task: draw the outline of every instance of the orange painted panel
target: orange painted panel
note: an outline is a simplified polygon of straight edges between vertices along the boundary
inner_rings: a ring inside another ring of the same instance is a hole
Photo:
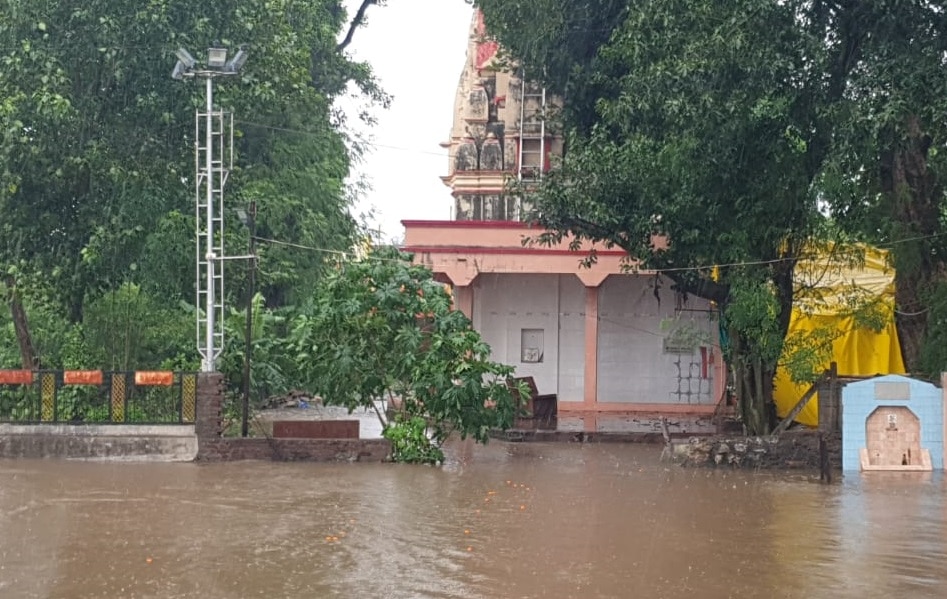
[[[33,376],[33,372],[29,370],[0,370],[0,384],[32,384],[34,379]]]
[[[99,370],[67,370],[63,372],[63,384],[89,385],[103,385],[103,373]]]
[[[135,385],[148,386],[169,386],[173,384],[173,372],[169,371],[135,371]]]

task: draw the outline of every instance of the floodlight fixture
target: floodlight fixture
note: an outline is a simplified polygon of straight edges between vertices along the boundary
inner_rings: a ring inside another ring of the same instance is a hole
[[[207,64],[209,68],[219,69],[224,67],[227,63],[227,49],[221,47],[213,46],[208,49],[208,53]]]
[[[175,52],[175,54],[179,60],[182,65],[187,69],[192,69],[196,64],[196,60],[187,50],[180,46]]]
[[[178,80],[182,80],[189,69],[185,65],[182,61],[178,60],[173,70],[171,75],[173,79]]]
[[[240,48],[231,60],[225,65],[224,70],[230,73],[237,73],[247,61],[248,55],[244,48]]]

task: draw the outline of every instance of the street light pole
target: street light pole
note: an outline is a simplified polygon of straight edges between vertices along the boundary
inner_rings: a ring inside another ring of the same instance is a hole
[[[248,59],[246,50],[242,47],[228,63],[226,49],[211,46],[208,50],[207,67],[197,68],[197,61],[185,48],[179,48],[175,53],[178,59],[172,74],[173,79],[200,78],[205,80],[205,113],[197,111],[195,136],[196,168],[196,266],[197,346],[202,359],[201,371],[212,372],[216,370],[218,358],[223,348],[223,314],[224,300],[223,277],[223,190],[232,160],[232,114],[230,124],[230,159],[226,166],[224,159],[224,112],[213,110],[213,81],[215,77],[236,75]],[[204,122],[204,148],[200,145],[202,115]],[[215,140],[219,145],[220,155],[215,160],[214,151]],[[214,127],[216,117],[220,121],[216,131]],[[203,195],[200,190],[202,182],[205,187]],[[215,171],[218,175],[215,184]]]
[[[202,365],[202,372],[212,372],[216,370],[216,359],[218,350],[214,343],[214,334],[217,326],[215,300],[216,296],[215,281],[215,262],[217,257],[212,250],[214,246],[214,190],[213,135],[213,76],[205,76],[206,85],[205,94],[206,99],[205,116],[205,161],[206,195],[205,226],[206,275],[204,350]],[[222,301],[223,289],[219,289]],[[221,193],[223,186],[221,180]],[[219,233],[223,236],[223,230]]]

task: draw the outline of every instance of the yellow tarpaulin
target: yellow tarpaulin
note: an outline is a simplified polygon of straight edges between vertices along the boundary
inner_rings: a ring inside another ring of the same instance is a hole
[[[839,375],[865,376],[879,374],[901,374],[905,371],[894,321],[894,270],[887,263],[887,252],[859,245],[856,250],[864,253],[864,262],[855,266],[839,264],[839,258],[828,258],[829,250],[819,257],[798,263],[795,272],[797,294],[789,328],[789,334],[812,331],[822,327],[829,327],[839,333],[833,344],[832,358],[821,366],[827,369],[832,361],[836,361]],[[878,332],[855,326],[854,317],[850,315],[849,303],[855,294],[878,299],[887,314],[885,326]],[[810,385],[792,383],[784,369],[779,368],[776,375],[774,396],[778,415],[781,419],[794,407]],[[798,415],[795,420],[807,426],[818,426],[818,402],[814,397]]]

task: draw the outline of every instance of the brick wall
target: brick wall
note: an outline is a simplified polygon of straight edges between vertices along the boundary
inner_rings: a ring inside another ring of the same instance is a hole
[[[198,438],[197,460],[205,462],[239,460],[318,461],[322,462],[355,461],[379,462],[386,460],[390,453],[390,443],[383,439],[347,439],[231,438],[222,436],[223,422],[221,409],[224,390],[223,377],[220,373],[200,373],[198,377],[195,430]]]

